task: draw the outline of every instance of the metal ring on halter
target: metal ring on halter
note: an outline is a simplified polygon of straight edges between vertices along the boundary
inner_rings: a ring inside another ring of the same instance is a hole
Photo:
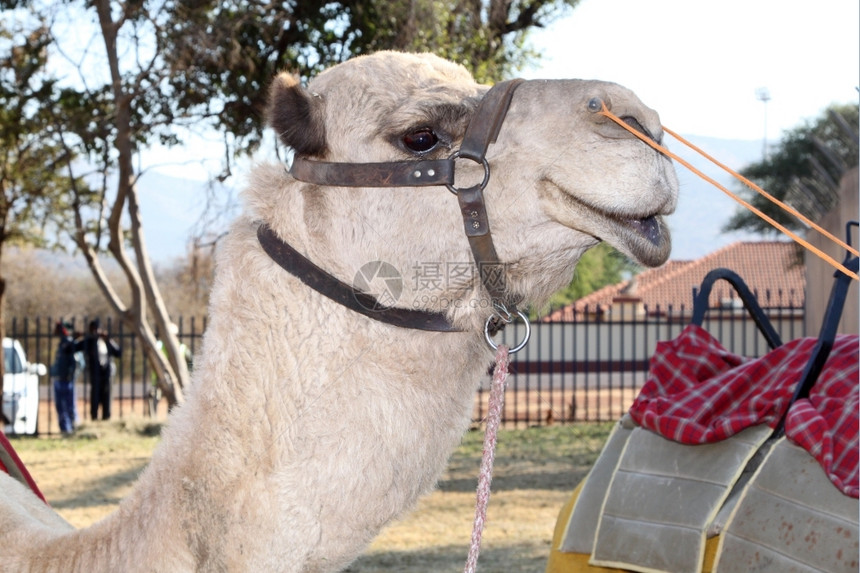
[[[510,354],[514,354],[523,349],[529,341],[531,332],[530,323],[527,316],[521,311],[517,309],[516,313],[523,322],[525,326],[525,334],[521,342],[516,346],[510,349],[508,353]],[[493,340],[489,332],[490,324],[494,315],[489,317],[485,323],[484,332],[486,341],[493,350],[498,350],[498,345]]]
[[[479,186],[480,189],[485,189],[489,181],[490,173],[490,168],[487,160],[484,156],[479,159],[468,156],[462,156],[463,159],[470,159],[473,161],[482,165],[484,170],[484,176],[482,181]],[[454,186],[454,184],[446,184],[446,186],[451,193],[457,196],[461,189]],[[461,157],[460,151],[458,150],[450,155],[448,159],[452,162]]]

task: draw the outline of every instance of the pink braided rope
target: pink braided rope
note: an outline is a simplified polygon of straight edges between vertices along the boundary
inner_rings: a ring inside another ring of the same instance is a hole
[[[489,501],[497,435],[504,403],[504,393],[508,372],[509,361],[508,348],[499,344],[496,356],[496,363],[490,391],[486,428],[483,445],[483,452],[478,481],[476,509],[470,548],[465,566],[464,573],[475,573],[487,511]]]

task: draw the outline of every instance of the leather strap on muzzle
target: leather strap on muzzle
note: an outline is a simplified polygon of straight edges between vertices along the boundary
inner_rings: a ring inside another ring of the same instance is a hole
[[[516,79],[496,84],[485,94],[467,128],[460,149],[446,159],[412,160],[372,163],[350,163],[318,161],[302,157],[294,157],[289,173],[297,180],[323,186],[358,187],[398,187],[445,186],[457,196],[464,224],[464,228],[482,283],[496,308],[501,309],[500,320],[491,329],[501,329],[509,316],[517,312],[516,305],[519,301],[507,291],[504,280],[505,274],[492,240],[484,195],[490,176],[490,168],[486,158],[486,152],[490,144],[496,141],[516,88],[524,80]],[[472,160],[484,168],[484,179],[478,184],[462,189],[456,187],[455,166],[457,161]]]
[[[454,159],[469,159],[485,166],[486,177],[480,184],[464,189],[452,189],[457,195],[464,223],[464,228],[483,284],[494,303],[499,305],[511,312],[515,311],[518,300],[511,300],[504,281],[505,273],[494,246],[490,232],[489,220],[483,193],[489,178],[489,169],[485,155],[490,144],[495,142],[509,107],[514,91],[523,80],[517,79],[497,84],[484,97],[475,115],[470,122],[460,149],[455,155]]]

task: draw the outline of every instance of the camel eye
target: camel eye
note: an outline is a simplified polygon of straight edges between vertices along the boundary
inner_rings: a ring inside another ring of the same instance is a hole
[[[421,128],[404,135],[402,141],[406,148],[415,153],[424,153],[434,148],[437,144],[439,140],[437,136],[431,128]]]

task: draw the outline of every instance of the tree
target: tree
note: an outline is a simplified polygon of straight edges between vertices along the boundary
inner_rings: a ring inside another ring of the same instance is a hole
[[[156,141],[175,143],[171,133],[172,109],[156,88],[166,78],[166,70],[159,55],[156,30],[166,22],[163,2],[148,11],[139,1],[120,4],[100,0],[79,6],[74,3],[54,4],[28,3],[29,17],[21,18],[22,26],[37,21],[36,32],[16,31],[19,41],[9,50],[10,58],[38,61],[42,69],[52,65],[55,75],[60,68],[67,79],[62,85],[57,79],[42,82],[46,86],[22,107],[42,122],[26,125],[31,140],[51,142],[39,148],[46,151],[32,162],[34,172],[63,172],[62,183],[55,185],[65,204],[45,207],[45,214],[56,217],[67,213],[60,228],[69,234],[75,246],[84,254],[97,284],[115,312],[140,339],[171,406],[182,400],[181,389],[188,377],[186,362],[180,359],[179,343],[169,327],[170,321],[151,268],[138,209],[136,180],[140,172],[133,163],[139,149]],[[125,301],[100,263],[106,249],[121,266],[131,294]],[[22,15],[15,2],[3,2],[8,21],[15,21]],[[151,320],[159,330],[168,352],[167,358],[159,351]],[[16,129],[15,116],[2,117],[3,129]],[[21,223],[39,223],[32,213],[22,213]],[[25,86],[12,86],[10,94],[29,94]],[[80,35],[92,34],[88,42],[80,43]],[[11,161],[21,169],[20,156]],[[126,252],[129,244],[134,251],[133,257]],[[66,38],[57,32],[65,26]],[[40,42],[32,41],[37,31]]]
[[[230,157],[255,151],[261,142],[263,113],[270,80],[279,72],[287,69],[305,79],[332,65],[357,55],[388,49],[432,52],[466,65],[479,81],[490,82],[505,78],[536,57],[524,47],[529,30],[546,25],[580,0],[368,0],[304,0],[300,2],[260,3],[241,0],[177,0],[174,17],[163,42],[171,48],[164,53],[173,71],[168,83],[178,107],[206,120],[224,136],[227,162],[222,178],[230,175]]]
[[[182,389],[188,381],[187,365],[181,357],[180,345],[170,326],[170,318],[157,284],[147,250],[139,208],[136,181],[140,173],[133,164],[138,150],[160,136],[162,142],[173,142],[170,131],[172,111],[168,103],[155,94],[165,76],[157,43],[150,43],[164,20],[161,6],[149,11],[141,2],[114,3],[109,0],[96,0],[86,5],[95,15],[94,39],[99,38],[103,45],[103,81],[88,68],[94,63],[86,52],[78,57],[55,35],[55,47],[65,52],[77,69],[81,89],[65,88],[63,98],[66,113],[56,118],[66,129],[63,143],[67,149],[83,149],[99,174],[98,201],[94,210],[90,209],[92,192],[76,173],[77,165],[69,160],[65,165],[70,177],[75,229],[73,240],[84,256],[100,289],[116,313],[142,342],[143,350],[158,376],[158,382],[170,406],[182,402]],[[107,249],[122,269],[131,294],[128,303],[119,295],[99,261],[107,240]],[[158,328],[167,356],[160,352],[151,322]],[[114,203],[108,206],[109,187]],[[134,254],[132,259],[127,250],[129,242]]]
[[[62,147],[51,109],[43,104],[56,100],[56,82],[46,74],[47,48],[50,43],[49,31],[41,21],[29,29],[22,26],[7,27],[0,22],[0,132],[0,340],[5,334],[6,273],[2,264],[4,252],[8,245],[25,244],[44,246],[50,244],[50,235],[45,232],[49,228],[62,228],[66,223],[60,215],[68,208],[64,191],[68,185],[68,178],[60,174],[60,164],[74,160]],[[0,393],[5,365],[0,362]]]
[[[480,82],[494,82],[509,76],[537,55],[526,48],[527,32],[536,27],[542,27],[560,15],[565,9],[576,5],[578,0],[553,1],[549,0],[462,0],[458,1],[404,0],[392,2],[354,2],[352,8],[361,30],[373,28],[377,36],[361,46],[362,52],[384,49],[415,51],[430,51],[466,66]]]
[[[20,329],[21,320],[37,318],[69,319],[77,317],[111,317],[113,312],[107,301],[99,291],[88,268],[80,264],[73,255],[23,245],[6,250],[4,258],[4,273],[8,281],[6,296],[9,310],[6,319],[7,330],[14,319],[19,319],[16,328]],[[106,271],[112,281],[123,287],[121,271],[112,266]],[[129,293],[124,289],[121,295],[128,298]]]
[[[113,317],[115,312],[99,290],[89,268],[72,254],[41,249],[26,245],[9,248],[4,252],[3,271],[8,283],[6,298],[9,311],[6,318],[6,330],[17,317],[19,329],[22,319],[44,317],[61,318],[96,317]],[[156,265],[155,272],[171,317],[179,317],[186,320],[203,318],[206,314],[208,298],[214,266],[211,254],[193,252],[187,257],[178,258],[165,265]],[[124,300],[131,296],[122,272],[117,265],[106,265],[106,274]]]
[[[569,286],[555,293],[549,303],[550,309],[561,307],[569,304],[607,285],[618,283],[623,280],[625,274],[634,273],[638,267],[622,254],[606,243],[601,243],[585,252],[577,264],[573,279]]]
[[[854,104],[832,106],[816,119],[786,132],[780,142],[764,159],[745,168],[741,173],[776,198],[790,205],[814,222],[837,205],[839,179],[847,170],[858,165],[858,106]],[[794,230],[802,229],[802,223],[760,195],[744,187],[741,193],[756,207],[787,228]],[[746,230],[765,234],[779,232],[750,211],[743,209],[737,211],[724,227],[725,231]]]

